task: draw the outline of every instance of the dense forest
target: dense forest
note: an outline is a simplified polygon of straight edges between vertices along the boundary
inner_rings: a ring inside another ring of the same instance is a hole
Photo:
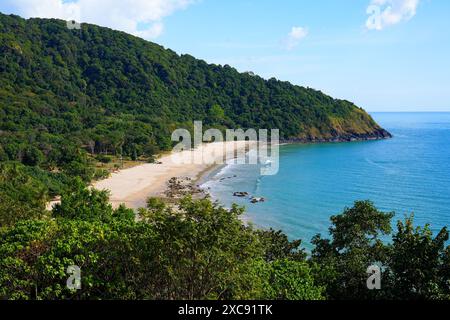
[[[149,199],[147,207],[139,210],[137,220],[133,211],[122,206],[115,210],[108,204],[108,196],[105,192],[87,189],[79,179],[62,198],[62,202],[50,212],[41,212],[41,218],[23,219],[0,228],[0,299],[272,299],[314,300],[331,299],[450,299],[450,247],[444,246],[450,235],[445,227],[435,237],[428,226],[421,228],[414,227],[412,217],[400,222],[388,245],[380,240],[391,234],[391,221],[393,214],[378,211],[370,201],[356,202],[354,206],[331,218],[330,234],[323,238],[318,234],[313,240],[314,248],[309,257],[302,248],[300,240],[290,241],[282,232],[271,230],[258,230],[243,224],[240,217],[244,210],[236,206],[227,210],[208,200],[193,200],[189,197],[180,201],[177,207],[168,206],[158,199]],[[369,290],[366,285],[367,267],[376,264],[382,269],[380,290]],[[81,270],[79,286],[70,288],[66,285],[72,274],[68,270],[68,266],[77,266]]]
[[[142,157],[150,157],[157,152],[171,147],[170,132],[179,127],[191,129],[193,120],[203,120],[205,127],[228,128],[280,129],[281,138],[302,141],[329,141],[382,138],[391,136],[376,124],[366,112],[347,101],[334,99],[318,91],[273,79],[265,80],[250,73],[240,73],[229,66],[212,65],[188,55],[179,55],[158,45],[124,33],[84,23],[81,30],[67,28],[66,21],[43,19],[23,19],[17,16],[0,14],[0,161],[16,161],[33,168],[31,177],[52,181],[49,193],[59,194],[66,178],[61,175],[78,176],[87,181],[102,173],[95,172],[89,165],[93,158],[103,155],[123,156],[133,160]]]
[[[328,235],[317,235],[312,241],[314,249],[307,255],[300,240],[291,240],[280,231],[257,229],[242,222],[243,208],[226,209],[207,199],[197,200],[187,197],[170,206],[158,199],[149,199],[146,207],[135,212],[123,206],[113,210],[107,193],[89,188],[88,183],[107,174],[95,165],[117,158],[151,161],[154,154],[171,147],[170,134],[177,127],[191,128],[193,120],[202,120],[207,127],[230,128],[279,128],[282,139],[309,142],[386,138],[391,135],[378,126],[366,112],[347,101],[337,100],[317,91],[273,79],[265,80],[250,73],[240,73],[229,66],[211,65],[187,55],[178,55],[155,44],[124,33],[86,24],[79,30],[70,30],[62,20],[26,19],[0,14],[0,299],[378,299],[450,299],[450,247],[446,246],[449,236],[447,228],[434,235],[429,226],[415,228],[412,217],[399,221],[395,233],[391,229],[392,213],[381,212],[370,201],[361,201],[332,217]],[[382,270],[382,290],[367,290],[367,268],[377,264]],[[80,266],[82,278],[79,290],[66,287],[70,265]],[[61,195],[61,202],[51,210],[44,209],[47,202],[54,195]]]

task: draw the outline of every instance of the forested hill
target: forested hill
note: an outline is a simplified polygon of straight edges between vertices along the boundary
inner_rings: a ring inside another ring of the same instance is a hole
[[[72,159],[60,159],[75,154],[77,149],[92,154],[119,154],[135,158],[171,147],[170,134],[178,126],[191,127],[193,120],[203,120],[206,126],[224,128],[280,128],[281,138],[304,141],[347,140],[390,137],[389,133],[379,127],[366,112],[349,102],[332,98],[318,91],[273,79],[265,80],[250,73],[240,73],[229,66],[212,65],[188,55],[179,55],[158,45],[124,33],[84,23],[81,30],[67,28],[65,20],[25,19],[0,14],[0,160],[16,160],[32,165],[47,161],[67,163]]]

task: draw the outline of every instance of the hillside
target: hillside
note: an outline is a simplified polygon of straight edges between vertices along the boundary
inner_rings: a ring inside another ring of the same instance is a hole
[[[80,176],[89,181],[93,173],[85,168],[89,157],[100,154],[121,155],[133,159],[143,156],[150,156],[159,150],[171,148],[170,133],[177,127],[192,127],[192,120],[203,120],[206,126],[223,128],[280,128],[281,139],[306,142],[385,138],[391,135],[378,126],[366,112],[347,101],[334,99],[318,91],[274,79],[266,80],[249,73],[240,73],[229,66],[212,65],[188,55],[179,55],[158,45],[124,33],[84,23],[81,30],[69,30],[64,21],[43,19],[24,19],[0,14],[0,161],[18,161],[33,168],[40,167],[53,172],[64,172],[71,176]]]

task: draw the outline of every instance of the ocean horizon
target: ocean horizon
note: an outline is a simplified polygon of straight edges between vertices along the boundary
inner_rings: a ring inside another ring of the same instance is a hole
[[[430,224],[433,232],[439,231],[442,227],[450,225],[450,126],[450,112],[375,112],[371,114],[378,123],[393,134],[393,139],[370,141],[362,141],[346,143],[300,144],[280,145],[280,170],[276,176],[261,176],[258,165],[226,165],[211,173],[201,186],[208,189],[213,199],[229,208],[233,202],[246,207],[244,219],[261,228],[282,229],[291,239],[302,239],[307,251],[312,248],[310,242],[312,237],[317,234],[327,235],[331,216],[338,214],[358,200],[371,200],[379,210],[396,213],[392,224],[395,231],[397,221],[413,214],[415,225]],[[246,198],[233,197],[233,192],[248,192],[251,196],[264,197],[266,202],[253,204]]]

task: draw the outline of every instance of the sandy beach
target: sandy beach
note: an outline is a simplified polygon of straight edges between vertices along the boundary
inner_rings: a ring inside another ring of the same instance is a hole
[[[194,149],[171,153],[158,158],[156,164],[143,164],[138,166],[112,173],[109,178],[93,183],[93,187],[99,190],[109,190],[111,195],[110,200],[111,204],[116,207],[122,204],[134,209],[145,206],[147,198],[153,196],[162,196],[167,187],[167,183],[171,178],[176,177],[190,178],[194,183],[205,173],[228,160],[234,159],[236,153],[242,153],[255,146],[256,142],[235,141],[237,142],[217,142],[204,144]],[[185,159],[184,163],[179,159]]]

